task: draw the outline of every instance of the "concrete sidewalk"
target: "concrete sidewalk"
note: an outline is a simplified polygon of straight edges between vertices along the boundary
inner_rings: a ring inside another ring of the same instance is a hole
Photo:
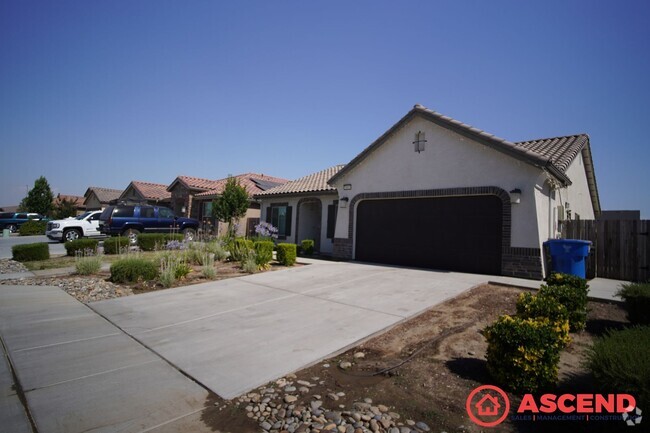
[[[32,286],[0,286],[0,334],[26,399],[32,417],[39,432],[70,432],[103,431],[138,432],[149,431],[183,431],[183,419],[192,425],[192,431],[200,430],[195,424],[196,414],[209,406],[207,391],[84,305],[56,287]],[[12,380],[6,368],[0,371],[4,399],[0,416],[0,426],[25,426],[19,419],[20,410],[14,399],[7,399],[7,383]]]

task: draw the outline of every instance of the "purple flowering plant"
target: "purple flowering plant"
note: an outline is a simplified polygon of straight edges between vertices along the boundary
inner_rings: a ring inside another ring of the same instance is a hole
[[[272,239],[274,240],[278,238],[278,229],[271,224],[266,222],[261,222],[255,226],[255,232],[259,237],[263,238]]]

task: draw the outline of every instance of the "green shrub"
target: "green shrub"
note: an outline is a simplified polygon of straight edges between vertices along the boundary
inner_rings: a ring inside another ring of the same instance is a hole
[[[240,262],[248,258],[250,252],[254,249],[254,245],[253,241],[242,238],[235,238],[230,244],[230,248],[229,248],[231,260]]]
[[[86,250],[96,251],[98,244],[98,240],[94,239],[87,239],[84,238],[66,242],[65,241],[64,245],[66,252],[68,256],[76,256],[78,251],[86,252]]]
[[[281,264],[285,266],[292,266],[296,263],[297,248],[296,244],[286,243],[278,243],[277,246],[277,261]]]
[[[315,246],[314,240],[308,239],[306,239],[301,241],[301,249],[303,254],[308,255],[312,255],[314,252],[314,244]]]
[[[568,285],[541,285],[538,295],[544,297],[550,297],[555,299],[567,309],[570,328],[571,332],[576,332],[585,329],[587,316],[588,288],[587,284],[578,286],[566,284]]]
[[[214,254],[214,259],[218,261],[224,261],[228,256],[228,252],[220,241],[213,241],[204,243],[204,251],[211,254]]]
[[[49,247],[47,243],[34,243],[30,244],[24,244],[16,245],[12,246],[12,254],[13,260],[21,262],[41,260],[46,260],[50,258]]]
[[[182,242],[184,239],[184,235],[180,234],[154,233],[144,233],[137,236],[137,244],[141,250],[146,251],[152,251],[157,248],[161,249],[165,247],[168,241],[173,241]]]
[[[588,287],[587,280],[573,275],[560,273],[551,273],[546,279],[547,285],[568,285],[586,292]]]
[[[75,265],[76,273],[82,275],[89,275],[98,273],[101,269],[102,261],[102,257],[91,250],[78,250],[75,255]]]
[[[30,220],[22,224],[19,228],[19,235],[21,236],[40,235],[44,235],[46,231],[47,226],[47,222],[45,221]]]
[[[650,282],[644,283],[631,283],[623,284],[616,295],[624,300],[628,318],[633,324],[650,324]]]
[[[551,297],[539,295],[533,295],[528,292],[520,294],[516,305],[517,315],[524,319],[542,319],[546,318],[555,325],[555,330],[558,334],[558,337],[563,345],[568,345],[571,340],[569,333],[569,313],[565,306],[559,303],[557,299]]]
[[[207,253],[203,260],[203,265],[201,269],[203,276],[208,279],[214,279],[217,274],[216,268],[214,267],[215,261],[215,255],[212,253]]]
[[[587,364],[597,382],[604,392],[611,393],[629,393],[637,398],[637,406],[643,408],[650,404],[650,356],[650,326],[636,326],[622,330],[611,330],[604,336],[596,340],[589,353]]]
[[[129,238],[120,236],[108,238],[103,241],[104,251],[105,254],[119,254],[124,251],[129,249],[130,245]]]
[[[257,265],[261,268],[267,267],[270,262],[272,261],[274,244],[272,241],[258,241],[254,243],[254,248],[256,255],[256,259]]]
[[[249,251],[248,255],[241,260],[241,266],[243,271],[250,274],[257,272],[259,269],[258,265],[255,251]]]
[[[488,347],[486,357],[488,370],[498,384],[516,392],[535,392],[549,387],[557,382],[558,366],[560,358],[560,350],[563,346],[555,329],[555,325],[547,319],[527,319],[505,315],[500,317],[496,322],[486,328],[484,334],[488,343]]]
[[[110,268],[111,280],[116,283],[132,282],[136,282],[140,280],[154,280],[158,275],[158,269],[154,262],[135,256],[133,257],[126,257],[118,260],[112,264]]]

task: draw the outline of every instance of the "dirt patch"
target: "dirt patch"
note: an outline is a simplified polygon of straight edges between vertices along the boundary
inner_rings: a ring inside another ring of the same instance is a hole
[[[476,432],[487,431],[472,423],[465,410],[465,401],[470,392],[479,385],[493,383],[487,371],[485,356],[487,345],[481,331],[501,314],[514,314],[516,299],[523,290],[493,285],[483,285],[444,303],[343,354],[296,373],[297,379],[309,380],[319,378],[318,384],[310,390],[310,394],[326,395],[339,392],[344,395],[334,405],[340,407],[352,407],[354,403],[369,398],[376,404],[386,405],[404,419],[424,421],[436,432]],[[558,388],[562,392],[594,392],[591,379],[583,364],[586,351],[594,339],[608,328],[619,328],[627,323],[623,308],[615,303],[590,302],[587,329],[580,333],[572,334],[573,342],[562,353]],[[623,423],[583,423],[518,422],[508,420],[492,431],[506,432],[555,431],[613,431],[626,428]],[[342,361],[352,362],[352,367],[346,371],[337,367]],[[520,400],[514,395],[508,396],[515,407]],[[360,352],[364,353],[362,358],[353,356]]]
[[[201,270],[201,266],[192,266],[192,272],[185,277],[176,281],[171,287],[165,287],[156,280],[139,282],[130,284],[126,283],[131,289],[134,294],[139,294],[168,289],[193,285],[213,281],[218,281],[226,279],[250,275],[242,270],[239,262],[217,262],[214,266],[216,270],[216,277],[212,279],[204,277]],[[266,270],[259,272],[269,272],[286,269],[290,268],[276,263],[271,263],[270,267]],[[300,267],[306,265],[297,263],[293,267]]]

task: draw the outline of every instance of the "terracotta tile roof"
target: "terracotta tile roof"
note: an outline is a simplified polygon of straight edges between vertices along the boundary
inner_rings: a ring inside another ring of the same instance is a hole
[[[84,201],[84,197],[82,196],[78,196],[61,194],[57,194],[56,199],[65,200],[73,202],[77,207],[85,207],[83,203]]]
[[[245,173],[234,176],[247,191],[249,195],[253,196],[265,191],[266,190],[288,182],[288,179],[281,178],[255,173]],[[196,197],[210,198],[215,197],[221,193],[227,182],[228,178],[225,178],[214,181],[213,187],[207,191],[197,194]]]
[[[549,161],[563,172],[566,172],[571,163],[580,152],[590,138],[585,134],[574,135],[518,142],[514,143],[516,147],[522,148],[540,155],[549,159]]]
[[[123,192],[122,190],[105,188],[99,187],[89,187],[84,195],[85,199],[89,196],[92,191],[101,203],[107,203],[113,200],[117,200]]]
[[[286,183],[284,185],[278,186],[257,194],[260,197],[272,195],[279,195],[300,193],[315,192],[336,191],[336,189],[328,184],[327,181],[344,167],[344,165],[336,165],[323,170]]]
[[[156,200],[166,200],[171,198],[171,193],[167,189],[167,185],[163,184],[154,183],[139,181],[132,181],[131,186],[139,192],[145,199]]]
[[[218,187],[218,180],[211,180],[202,178],[198,178],[189,176],[178,176],[172,184],[167,189],[169,190],[173,184],[179,181],[189,188],[204,191],[212,189]]]

